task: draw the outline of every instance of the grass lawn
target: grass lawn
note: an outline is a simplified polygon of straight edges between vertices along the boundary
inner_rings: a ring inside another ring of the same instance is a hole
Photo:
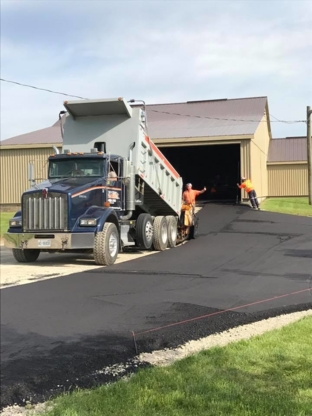
[[[0,239],[9,227],[9,221],[15,214],[15,212],[0,212]]]
[[[302,197],[296,198],[270,198],[264,201],[261,206],[264,210],[288,214],[298,215],[305,216],[312,216],[312,206],[308,202],[308,198]]]
[[[289,416],[312,416],[312,317],[307,317],[293,324],[247,341],[243,341],[220,348],[214,348],[177,362],[171,367],[143,369],[127,381],[122,380],[110,385],[61,396],[54,401],[55,407],[44,415],[53,416],[181,416]]]

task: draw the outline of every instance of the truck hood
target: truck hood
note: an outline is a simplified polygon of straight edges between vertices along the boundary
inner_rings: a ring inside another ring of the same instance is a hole
[[[69,178],[55,179],[47,180],[36,185],[36,187],[32,187],[24,193],[32,192],[40,190],[47,188],[51,192],[58,192],[70,194],[83,190],[88,187],[97,185],[102,184],[102,178],[94,178],[83,177],[79,178]]]

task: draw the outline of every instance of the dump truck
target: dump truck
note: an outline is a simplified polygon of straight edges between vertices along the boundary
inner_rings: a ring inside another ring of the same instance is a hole
[[[62,152],[55,148],[55,153],[48,158],[48,173],[47,180],[37,184],[34,178],[32,166],[29,167],[29,179],[33,184],[31,188],[23,193],[21,199],[21,210],[10,220],[8,232],[4,236],[4,245],[12,249],[13,255],[17,262],[35,262],[41,252],[62,252],[93,253],[96,265],[112,265],[116,260],[118,253],[129,247],[138,247],[144,250],[155,250],[162,251],[196,235],[199,220],[195,217],[185,222],[182,200],[183,183],[182,178],[149,137],[145,106],[139,105],[131,105],[121,97],[115,99],[64,101],[64,109],[59,115],[63,141]]]

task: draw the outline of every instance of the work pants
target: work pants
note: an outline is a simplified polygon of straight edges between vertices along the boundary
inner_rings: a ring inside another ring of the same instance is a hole
[[[255,190],[251,190],[248,194],[250,202],[252,206],[252,208],[259,208],[259,204]]]

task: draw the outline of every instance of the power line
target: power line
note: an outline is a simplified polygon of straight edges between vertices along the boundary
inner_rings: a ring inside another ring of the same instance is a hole
[[[165,114],[172,115],[187,117],[194,118],[206,119],[215,120],[225,121],[246,122],[253,122],[258,123],[263,122],[267,123],[267,121],[265,120],[260,120],[240,119],[228,118],[214,117],[195,115],[185,114],[169,112],[148,109],[148,112],[153,112]],[[304,120],[295,120],[291,121],[283,120],[271,120],[271,122],[277,122],[290,124],[301,123],[306,123],[306,121]]]
[[[303,120],[297,120],[293,121],[281,120],[277,118],[272,114],[270,112],[270,117],[273,117],[276,121],[277,122],[285,123],[287,124],[291,124],[300,122],[304,122],[304,123],[307,121]],[[275,122],[273,121],[271,120],[271,122]]]
[[[0,78],[1,81],[14,84],[21,86],[30,88],[38,90],[61,95],[71,97],[88,100],[89,99],[84,97],[68,94],[47,89],[34,86],[21,83],[14,81],[4,79]]]
[[[196,115],[176,113],[169,112],[149,109],[148,112],[152,112],[170,115],[174,115],[184,117],[204,119],[224,121],[243,122],[243,123],[250,122],[260,123],[261,122],[268,122],[265,120],[260,120],[238,119],[231,118],[213,117]],[[78,96],[52,90],[38,87],[31,85],[25,84],[10,80],[5,80],[7,79],[0,78],[1,81],[9,83],[38,90],[60,95],[77,98],[82,99],[88,100],[90,99],[80,96]],[[290,124],[302,123],[306,123],[306,120],[280,120],[270,114],[276,120],[271,120],[270,123],[276,122]]]

